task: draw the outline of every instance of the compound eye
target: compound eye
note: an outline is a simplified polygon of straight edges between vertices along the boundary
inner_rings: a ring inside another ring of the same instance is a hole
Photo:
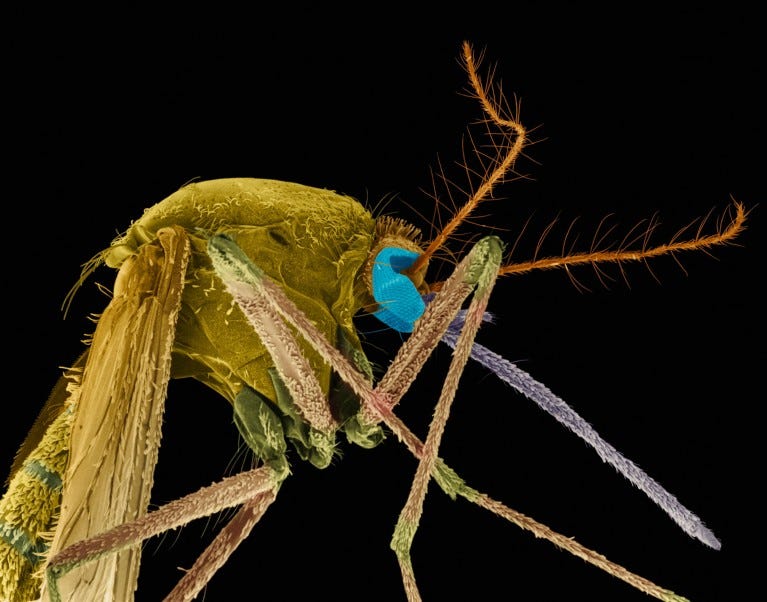
[[[384,247],[376,256],[372,269],[372,288],[374,298],[379,305],[379,309],[373,313],[378,319],[388,326],[399,332],[407,333],[412,332],[416,320],[421,317],[425,309],[425,303],[413,282],[401,272],[411,266],[420,253],[394,247]]]

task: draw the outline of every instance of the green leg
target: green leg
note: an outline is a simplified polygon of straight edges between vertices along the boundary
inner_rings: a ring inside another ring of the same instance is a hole
[[[465,324],[458,341],[420,458],[419,463],[408,498],[399,517],[391,542],[391,546],[398,558],[406,592],[409,602],[419,602],[420,599],[410,558],[410,550],[422,513],[429,480],[437,462],[439,445],[449,416],[451,405],[456,393],[459,379],[468,360],[475,336],[483,317],[502,257],[502,246],[497,238],[489,237],[480,241],[456,270],[463,282],[477,288],[469,308]],[[449,298],[461,294],[461,287],[453,287],[451,282],[441,294]],[[433,330],[429,321],[424,319],[416,328]],[[440,329],[438,336],[443,335]]]

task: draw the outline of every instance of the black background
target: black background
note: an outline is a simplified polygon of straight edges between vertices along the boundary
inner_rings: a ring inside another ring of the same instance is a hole
[[[686,274],[669,258],[651,263],[657,281],[640,265],[627,268],[628,281],[602,286],[588,267],[573,272],[590,292],[579,291],[562,272],[502,279],[490,304],[498,323],[481,331],[480,339],[560,394],[609,441],[669,489],[723,539],[717,553],[684,535],[666,516],[557,422],[475,366],[466,371],[440,453],[470,484],[652,580],[698,602],[733,599],[752,587],[744,544],[762,530],[757,520],[762,391],[756,373],[764,367],[762,303],[764,212],[765,63],[754,14],[735,8],[721,13],[700,8],[651,10],[535,9],[516,4],[506,12],[434,9],[426,18],[373,8],[350,12],[292,8],[280,12],[182,12],[168,19],[149,13],[19,13],[5,23],[11,47],[5,72],[5,237],[6,397],[0,458],[9,462],[59,373],[81,350],[80,339],[94,327],[87,317],[107,302],[94,283],[111,284],[113,275],[104,269],[79,293],[65,321],[59,307],[83,263],[152,205],[191,179],[246,176],[282,179],[337,190],[373,205],[389,198],[387,209],[430,231],[416,211],[432,215],[430,170],[442,163],[450,178],[462,182],[460,140],[479,108],[459,93],[467,81],[457,61],[464,38],[487,51],[507,94],[520,96],[525,125],[538,127],[520,169],[532,179],[509,184],[470,234],[494,224],[509,243],[532,218],[514,259],[528,259],[543,228],[558,216],[562,225],[551,234],[549,252],[555,254],[571,219],[586,247],[601,217],[613,213],[616,242],[638,221],[657,213],[663,223],[657,241],[710,210],[721,215],[733,196],[753,209],[749,227],[736,246],[680,258]],[[208,587],[204,599],[404,600],[399,570],[388,542],[416,465],[395,439],[370,452],[343,444],[344,460],[323,471],[296,463],[274,506]],[[562,600],[645,600],[647,596],[464,501],[452,502],[432,486],[412,554],[424,600],[465,599]],[[159,505],[231,473],[244,465],[228,405],[194,382],[173,382],[170,391],[153,501]],[[146,542],[138,600],[160,600],[225,521],[221,516]],[[423,437],[450,354],[444,347],[400,406],[403,419]],[[359,322],[375,360],[392,358],[399,338]]]

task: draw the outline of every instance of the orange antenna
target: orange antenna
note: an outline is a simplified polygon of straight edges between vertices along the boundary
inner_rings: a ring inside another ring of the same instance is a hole
[[[494,159],[488,174],[466,202],[431,242],[426,249],[404,273],[409,274],[416,273],[438,249],[442,247],[456,228],[468,217],[479,203],[491,197],[495,186],[503,182],[504,178],[520,155],[527,140],[527,131],[515,115],[507,115],[503,108],[505,104],[501,90],[492,91],[489,85],[492,78],[488,79],[488,87],[484,84],[478,73],[478,67],[481,60],[475,60],[472,48],[468,42],[463,42],[463,56],[464,66],[468,74],[472,95],[479,100],[488,121],[505,131],[510,129],[508,150]]]
[[[501,265],[499,275],[519,274],[541,269],[554,269],[589,264],[601,275],[597,264],[606,263],[617,264],[622,273],[624,263],[645,260],[664,255],[670,255],[679,263],[676,254],[685,251],[707,251],[710,247],[728,244],[744,230],[747,212],[741,203],[734,201],[734,216],[729,208],[718,220],[715,233],[707,235],[702,233],[708,217],[701,219],[695,235],[687,240],[680,240],[682,234],[691,228],[698,220],[679,230],[669,242],[650,247],[649,241],[658,224],[654,220],[628,242],[628,237],[638,230],[639,225],[634,226],[617,250],[600,248],[608,233],[605,233],[593,241],[590,251],[578,253],[564,253],[560,256],[538,258],[538,252],[554,224],[550,224],[541,237],[532,260]],[[447,241],[459,225],[469,217],[479,203],[492,197],[496,186],[503,183],[528,141],[526,128],[519,122],[519,103],[511,111],[501,90],[492,85],[492,71],[484,83],[478,72],[482,57],[475,59],[471,45],[464,41],[462,59],[469,78],[471,96],[478,100],[486,116],[484,122],[505,140],[495,145],[496,154],[491,158],[480,184],[464,204],[430,243],[426,249],[404,273],[408,275],[415,274]],[[432,290],[440,290],[442,282],[429,283]],[[477,157],[487,157],[474,144],[474,151]],[[641,247],[635,249],[629,248],[641,238]]]
[[[588,252],[576,253],[555,257],[541,258],[515,264],[502,265],[498,275],[518,274],[540,269],[554,269],[586,264],[594,264],[607,262],[619,264],[631,261],[642,261],[662,255],[674,255],[679,252],[706,250],[711,247],[729,243],[743,231],[747,213],[743,204],[734,200],[734,216],[730,217],[729,210],[719,218],[715,233],[704,236],[701,232],[706,220],[701,220],[696,235],[691,239],[681,241],[677,240],[683,232],[689,229],[693,223],[681,229],[670,242],[651,247],[645,245],[656,224],[650,224],[642,237],[645,243],[638,249],[620,248],[612,251],[595,249]]]

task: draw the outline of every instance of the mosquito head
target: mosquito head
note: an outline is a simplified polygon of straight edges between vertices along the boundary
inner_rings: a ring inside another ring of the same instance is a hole
[[[420,242],[420,230],[400,219],[385,216],[377,219],[373,244],[362,273],[362,280],[371,302],[364,308],[388,326],[400,332],[411,332],[415,321],[420,317],[425,308],[422,296],[430,291],[425,279],[428,263],[424,263],[420,268],[410,273],[404,273],[422,253]]]

